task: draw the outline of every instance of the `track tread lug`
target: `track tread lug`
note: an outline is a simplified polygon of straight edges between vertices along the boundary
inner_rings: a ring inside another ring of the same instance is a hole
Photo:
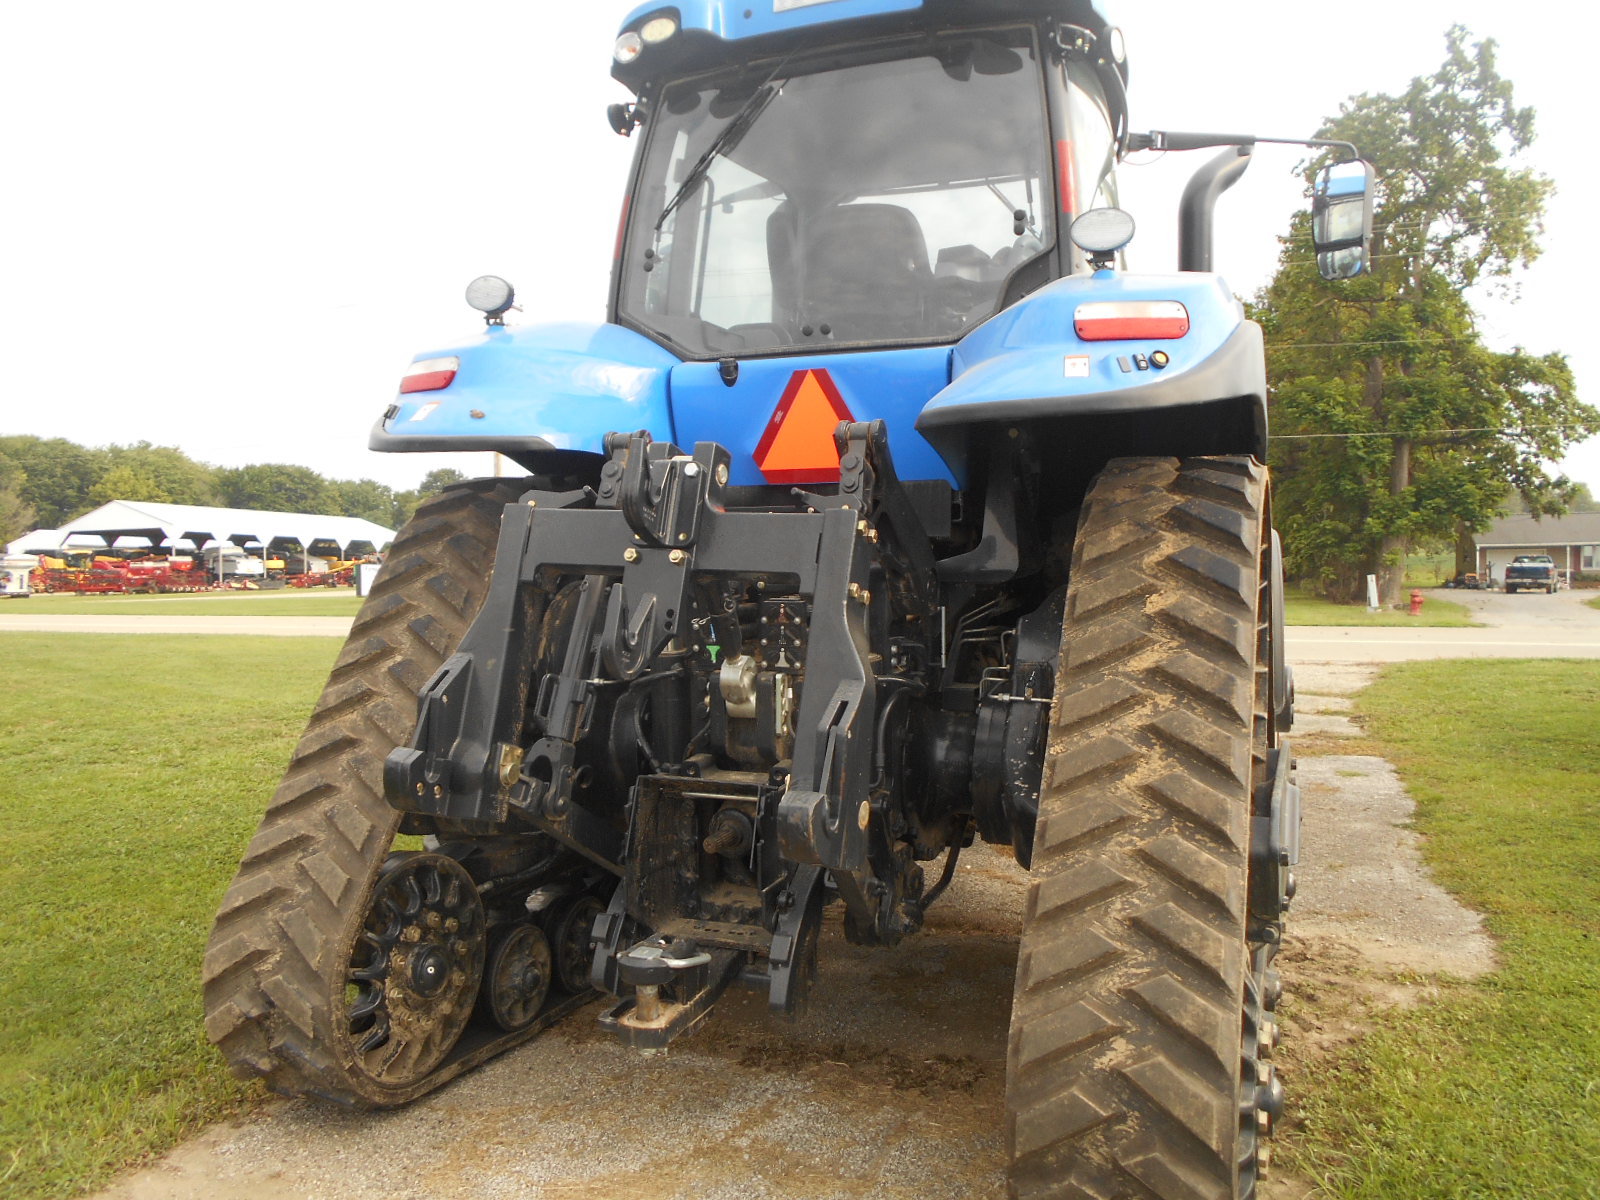
[[[1215,907],[1226,917],[1242,918],[1244,897],[1235,872],[1221,859],[1193,841],[1169,834],[1146,844],[1140,848],[1139,854],[1198,901]]]
[[[1087,688],[1073,691],[1059,699],[1051,714],[1051,732],[1053,737],[1066,737],[1091,724],[1103,721],[1112,715],[1143,703],[1146,699],[1147,693],[1130,681],[1112,677]]]
[[[1238,1122],[1235,1103],[1211,1089],[1198,1086],[1191,1075],[1179,1069],[1167,1057],[1151,1056],[1123,1067],[1122,1073],[1166,1115],[1202,1144],[1212,1146],[1225,1142]]]
[[[1138,881],[1102,860],[1092,858],[1060,871],[1041,877],[1030,891],[1028,906],[1031,920],[1061,921],[1104,904],[1138,887]]]
[[[1165,1024],[1207,1055],[1226,1076],[1231,1076],[1237,1057],[1239,1019],[1169,974],[1163,974],[1136,985],[1129,990],[1148,1011],[1160,1018]]]
[[[1120,827],[1133,819],[1133,814],[1128,807],[1100,795],[1074,797],[1070,803],[1046,803],[1042,807],[1035,835],[1035,852],[1046,851],[1052,854],[1061,854],[1084,842],[1109,836]]]
[[[1121,1023],[1093,1002],[1085,1000],[1048,1013],[1028,1027],[1017,1031],[1012,1046],[1019,1072],[1024,1074],[1046,1061],[1075,1056],[1117,1035],[1122,1029]]]

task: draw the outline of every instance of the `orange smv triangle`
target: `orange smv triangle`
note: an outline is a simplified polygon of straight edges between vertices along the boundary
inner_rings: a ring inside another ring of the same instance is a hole
[[[826,369],[795,371],[754,452],[755,462],[768,483],[838,482],[839,478],[839,453],[832,437],[838,423],[855,420]]]

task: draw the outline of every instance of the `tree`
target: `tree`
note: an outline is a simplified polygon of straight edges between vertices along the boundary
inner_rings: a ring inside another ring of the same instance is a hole
[[[1473,287],[1506,280],[1536,257],[1548,180],[1510,163],[1533,139],[1533,111],[1513,105],[1512,85],[1496,73],[1493,41],[1472,44],[1458,25],[1447,32],[1447,58],[1437,73],[1415,79],[1401,96],[1361,95],[1344,104],[1317,136],[1354,142],[1377,169],[1379,190],[1371,272],[1334,290],[1319,282],[1309,253],[1309,216],[1297,214],[1274,280],[1262,294],[1259,313],[1269,339],[1279,516],[1293,574],[1338,595],[1358,596],[1364,574],[1378,574],[1385,603],[1398,601],[1406,547],[1414,540],[1449,542],[1494,520],[1509,484],[1535,512],[1563,512],[1572,485],[1545,469],[1571,443],[1600,430],[1600,411],[1579,402],[1565,356],[1491,352],[1481,344],[1467,292]]]
[[[0,547],[30,531],[33,527],[35,512],[33,506],[23,499],[23,493],[26,483],[25,471],[3,453],[0,453]]]
[[[83,447],[65,439],[44,439],[30,435],[0,436],[0,453],[20,469],[24,478],[19,490],[21,500],[35,510],[34,519],[41,527],[56,528],[96,506],[90,492],[106,468],[105,451]]]
[[[435,468],[425,475],[415,490],[395,493],[392,514],[392,527],[398,529],[408,521],[422,501],[455,484],[466,481],[467,477],[461,471],[451,468]]]
[[[1600,501],[1597,501],[1590,488],[1586,483],[1575,481],[1570,483],[1566,498],[1566,504],[1568,512],[1591,512],[1600,511]],[[1511,515],[1527,515],[1530,510],[1520,494],[1514,490],[1510,490],[1504,498],[1503,505]]]
[[[424,498],[442,491],[446,488],[466,481],[467,477],[461,471],[446,467],[433,469],[424,476],[417,489]]]
[[[178,448],[153,445],[146,440],[130,445],[111,445],[103,451],[109,468],[95,489],[102,503],[109,500],[141,500],[198,505],[215,505],[219,499],[215,468],[192,459]],[[128,482],[121,493],[107,482],[114,473]]]
[[[112,466],[103,474],[91,490],[90,497],[97,506],[119,500],[132,501],[171,502],[171,496],[152,476],[131,465],[125,463]]]
[[[216,474],[224,505],[234,508],[305,513],[331,513],[336,507],[336,497],[325,478],[308,468],[289,464],[267,463],[220,469]]]
[[[389,526],[394,514],[395,493],[390,487],[374,480],[363,479],[355,481],[332,481],[329,486],[334,500],[336,511],[341,515],[362,518],[384,526]]]

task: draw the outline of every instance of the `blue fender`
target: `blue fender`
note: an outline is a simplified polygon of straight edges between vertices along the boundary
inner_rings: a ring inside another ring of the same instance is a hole
[[[1262,336],[1258,325],[1244,319],[1243,309],[1219,277],[1211,274],[1127,275],[1105,270],[1056,280],[976,328],[952,351],[952,381],[923,408],[915,428],[948,458],[960,452],[973,425],[1148,410],[1226,400],[1253,404],[1262,412],[1256,428],[1264,430],[1266,390]],[[1189,329],[1180,337],[1089,342],[1078,336],[1074,321],[1081,304],[1123,301],[1177,301],[1189,312]],[[1150,361],[1159,351],[1168,357],[1164,368]]]
[[[459,358],[456,376],[445,388],[399,395],[372,431],[369,448],[379,451],[497,451],[511,456],[532,470],[555,470],[575,452],[602,455],[605,432],[647,429],[656,440],[673,440],[669,387],[671,370],[681,361],[649,339],[617,325],[571,323],[512,328],[492,326],[475,342],[418,355],[416,361],[445,357]]]

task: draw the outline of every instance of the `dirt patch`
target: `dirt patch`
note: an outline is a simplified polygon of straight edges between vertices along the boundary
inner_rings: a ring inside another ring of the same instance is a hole
[[[1286,1037],[1278,1054],[1288,1079],[1369,1033],[1376,1016],[1383,1011],[1420,1005],[1437,998],[1441,989],[1437,980],[1423,974],[1400,972],[1375,965],[1365,948],[1355,942],[1332,936],[1290,935],[1280,952],[1279,965],[1288,983],[1278,1015]]]
[[[1304,815],[1299,888],[1291,916],[1291,934],[1312,942],[1331,937],[1358,949],[1365,962],[1378,967],[1417,973],[1442,973],[1470,979],[1494,968],[1494,949],[1479,915],[1465,908],[1431,879],[1421,860],[1419,839],[1412,827],[1415,807],[1389,762],[1372,756],[1334,754],[1301,758],[1298,772]]]

